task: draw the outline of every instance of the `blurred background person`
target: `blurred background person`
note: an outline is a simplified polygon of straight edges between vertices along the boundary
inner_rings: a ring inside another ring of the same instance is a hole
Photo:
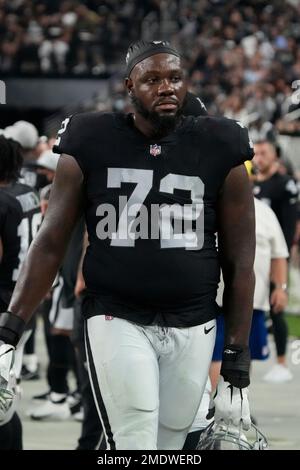
[[[294,178],[279,171],[280,166],[275,146],[273,142],[265,141],[255,143],[255,154],[253,162],[255,171],[253,186],[253,192],[256,197],[266,204],[270,206],[276,215],[280,224],[286,241],[289,252],[290,251],[294,240],[298,213],[298,189]],[[287,365],[286,352],[288,336],[288,329],[283,310],[279,310],[275,305],[272,305],[272,299],[287,292],[287,280],[280,282],[272,281],[271,288],[271,305],[270,316],[272,320],[277,356],[277,362],[265,376],[264,380],[277,383],[288,381],[292,379],[292,374]]]
[[[23,261],[32,240],[36,234],[41,222],[40,203],[38,195],[31,187],[18,182],[22,163],[21,149],[19,143],[0,135],[0,303],[1,311],[6,311]],[[15,402],[0,425],[0,449],[22,449],[22,425],[16,410]],[[21,374],[22,356],[24,345],[30,334],[31,327],[30,323],[17,348],[15,363],[15,378],[19,383]],[[19,398],[19,392],[15,384],[17,397],[16,402]]]

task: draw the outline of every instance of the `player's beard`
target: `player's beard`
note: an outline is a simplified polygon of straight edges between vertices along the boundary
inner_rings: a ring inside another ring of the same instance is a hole
[[[180,119],[182,113],[182,109],[183,105],[178,108],[175,114],[163,114],[152,110],[150,111],[144,106],[140,99],[133,94],[131,97],[131,101],[135,110],[145,119],[150,122],[153,128],[153,136],[157,137],[164,136],[174,131]]]

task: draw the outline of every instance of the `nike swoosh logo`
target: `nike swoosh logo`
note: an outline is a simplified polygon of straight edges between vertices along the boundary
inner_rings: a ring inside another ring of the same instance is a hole
[[[216,326],[214,325],[215,326],[210,327],[212,328],[206,329],[206,326],[204,329],[204,333],[207,334]]]

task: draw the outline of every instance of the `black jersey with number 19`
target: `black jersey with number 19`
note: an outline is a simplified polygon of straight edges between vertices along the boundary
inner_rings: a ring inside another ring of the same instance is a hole
[[[30,244],[38,229],[41,223],[40,201],[37,192],[30,187],[18,182],[16,182],[9,185],[0,187],[0,235],[2,246],[2,257],[0,263],[0,290],[3,296],[6,291],[9,295],[13,289],[19,273],[21,265],[25,257]]]
[[[151,140],[137,130],[133,123],[132,115],[91,113],[84,113],[75,115],[65,120],[53,151],[73,155],[84,175],[85,215],[90,244],[86,253],[83,270],[87,288],[87,295],[83,308],[85,317],[101,314],[123,318],[141,324],[157,324],[178,327],[187,327],[201,324],[215,317],[216,313],[215,300],[220,270],[215,238],[217,223],[217,200],[225,179],[232,168],[254,157],[247,131],[241,124],[228,119],[207,117],[183,117],[174,132],[159,140]]]

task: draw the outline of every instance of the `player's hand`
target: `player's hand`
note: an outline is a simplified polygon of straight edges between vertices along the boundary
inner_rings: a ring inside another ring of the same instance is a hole
[[[15,397],[15,376],[12,370],[13,363],[14,359],[14,353],[15,349],[13,345],[3,344],[0,347],[0,422],[6,419],[6,416],[12,405]]]
[[[270,298],[270,303],[272,307],[272,311],[275,313],[279,313],[285,310],[286,307],[288,302],[288,296],[286,292],[283,289],[279,288],[275,288],[272,292]]]
[[[235,387],[228,382],[224,381],[223,375],[220,377],[213,400],[213,404],[215,408],[215,413],[214,418],[216,423],[223,422],[228,425],[232,424],[239,427],[241,423],[243,430],[249,430],[251,425],[251,421],[248,397],[248,388],[239,388]]]
[[[83,274],[78,274],[76,283],[74,291],[76,298],[79,298],[82,292],[85,290],[86,286],[84,279],[82,275]]]

